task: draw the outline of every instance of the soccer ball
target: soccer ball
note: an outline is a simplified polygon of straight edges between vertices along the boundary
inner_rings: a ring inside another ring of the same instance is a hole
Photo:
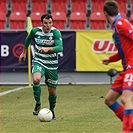
[[[51,110],[48,109],[48,108],[44,108],[40,110],[38,114],[38,117],[41,122],[50,122],[52,119],[53,115],[51,111]]]

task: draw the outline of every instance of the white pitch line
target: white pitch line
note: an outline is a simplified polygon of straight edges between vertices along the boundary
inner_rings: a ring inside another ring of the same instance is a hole
[[[12,92],[17,91],[28,88],[32,87],[30,86],[24,86],[26,87],[21,87],[10,90],[2,92],[0,92],[0,96],[2,96]]]

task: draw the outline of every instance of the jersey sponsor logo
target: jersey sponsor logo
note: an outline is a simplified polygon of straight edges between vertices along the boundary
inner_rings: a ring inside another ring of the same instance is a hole
[[[36,43],[40,44],[41,42],[42,44],[42,40],[40,39],[35,39]]]
[[[42,43],[45,44],[51,44],[52,40],[42,40]]]
[[[52,40],[45,40],[39,39],[35,39],[36,43],[39,44],[47,44],[47,45],[52,43]]]
[[[110,40],[102,40],[100,39],[98,40],[99,39],[95,40],[94,41],[92,45],[92,50],[96,53],[117,53],[117,50],[115,44]]]
[[[57,84],[58,82],[58,80],[47,79],[49,80],[46,81],[52,84]]]

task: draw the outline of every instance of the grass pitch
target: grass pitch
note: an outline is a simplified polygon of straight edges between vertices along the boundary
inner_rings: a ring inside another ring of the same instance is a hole
[[[120,133],[122,128],[122,123],[114,114],[104,103],[104,98],[110,87],[110,85],[59,85],[57,89],[58,96],[57,100],[57,104],[55,110],[57,120],[53,120],[50,122],[40,122],[37,116],[33,116],[32,112],[35,105],[35,101],[34,101],[32,88],[23,89],[21,90],[12,92],[2,96],[0,96],[0,133]],[[46,86],[42,86],[42,94],[41,98],[42,102],[42,108],[49,107],[48,100],[48,94]],[[0,92],[3,92],[12,89],[20,87],[21,86],[1,86]]]

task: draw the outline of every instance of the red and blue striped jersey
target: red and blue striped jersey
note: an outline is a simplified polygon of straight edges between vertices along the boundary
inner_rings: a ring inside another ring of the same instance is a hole
[[[119,15],[117,15],[113,22],[112,26],[113,30],[113,36],[114,42],[118,50],[118,53],[112,56],[110,56],[110,62],[114,62],[120,60],[121,58],[123,67],[124,70],[129,68],[133,68],[133,27],[129,21],[125,19],[124,19]]]

